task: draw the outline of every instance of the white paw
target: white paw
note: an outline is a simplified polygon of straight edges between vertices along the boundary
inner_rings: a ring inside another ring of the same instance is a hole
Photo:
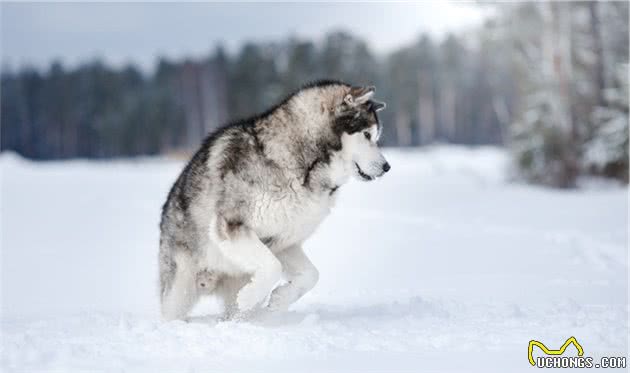
[[[267,309],[274,312],[279,311],[287,311],[291,303],[291,302],[287,301],[286,297],[274,293],[272,295],[268,305]]]
[[[250,285],[247,285],[238,293],[237,298],[237,303],[239,311],[246,311],[251,309],[263,301],[267,294],[262,294],[255,288]]]

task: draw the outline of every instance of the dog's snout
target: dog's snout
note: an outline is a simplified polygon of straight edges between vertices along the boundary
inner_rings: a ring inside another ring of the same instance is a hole
[[[390,169],[391,168],[389,163],[387,162],[385,162],[382,167],[382,168],[384,172],[388,172]]]

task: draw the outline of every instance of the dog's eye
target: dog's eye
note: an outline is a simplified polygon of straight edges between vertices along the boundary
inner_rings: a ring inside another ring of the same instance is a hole
[[[364,135],[367,140],[371,140],[371,134],[369,132],[365,131],[364,134]]]

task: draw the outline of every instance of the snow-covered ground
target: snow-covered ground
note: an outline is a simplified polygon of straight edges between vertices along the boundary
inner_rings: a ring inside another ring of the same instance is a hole
[[[437,147],[415,152],[389,151],[392,172],[374,183],[352,183],[342,188],[337,207],[305,247],[320,272],[320,283],[286,314],[251,322],[224,322],[202,315],[189,322],[161,322],[158,316],[156,260],[160,206],[183,163],[161,159],[148,159],[102,162],[80,161],[33,163],[9,154],[0,155],[1,183],[2,316],[1,331],[2,371],[104,371],[204,371],[328,371],[410,371],[512,372],[532,370],[527,358],[528,341],[535,338],[555,350],[570,336],[576,336],[587,356],[627,356],[628,284],[628,188],[611,185],[597,185],[569,192],[505,182],[507,158],[501,150],[490,148]],[[209,300],[195,309],[198,316],[217,309],[218,305]]]

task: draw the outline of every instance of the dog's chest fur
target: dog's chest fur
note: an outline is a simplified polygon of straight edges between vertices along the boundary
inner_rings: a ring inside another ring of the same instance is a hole
[[[335,203],[338,192],[337,187],[347,182],[349,172],[346,168],[345,154],[341,152],[331,158],[329,163],[320,168],[314,174],[310,184],[306,186],[298,179],[285,179],[287,184],[280,188],[267,188],[254,196],[254,205],[251,223],[259,237],[274,252],[278,252],[292,245],[301,243],[311,235],[330,212]]]
[[[253,197],[254,206],[251,223],[259,238],[274,252],[278,252],[295,244],[301,243],[310,236],[329,213],[334,203],[335,195],[329,190],[323,190],[316,193],[308,192],[300,185],[293,185],[282,192],[270,193],[261,193]]]

